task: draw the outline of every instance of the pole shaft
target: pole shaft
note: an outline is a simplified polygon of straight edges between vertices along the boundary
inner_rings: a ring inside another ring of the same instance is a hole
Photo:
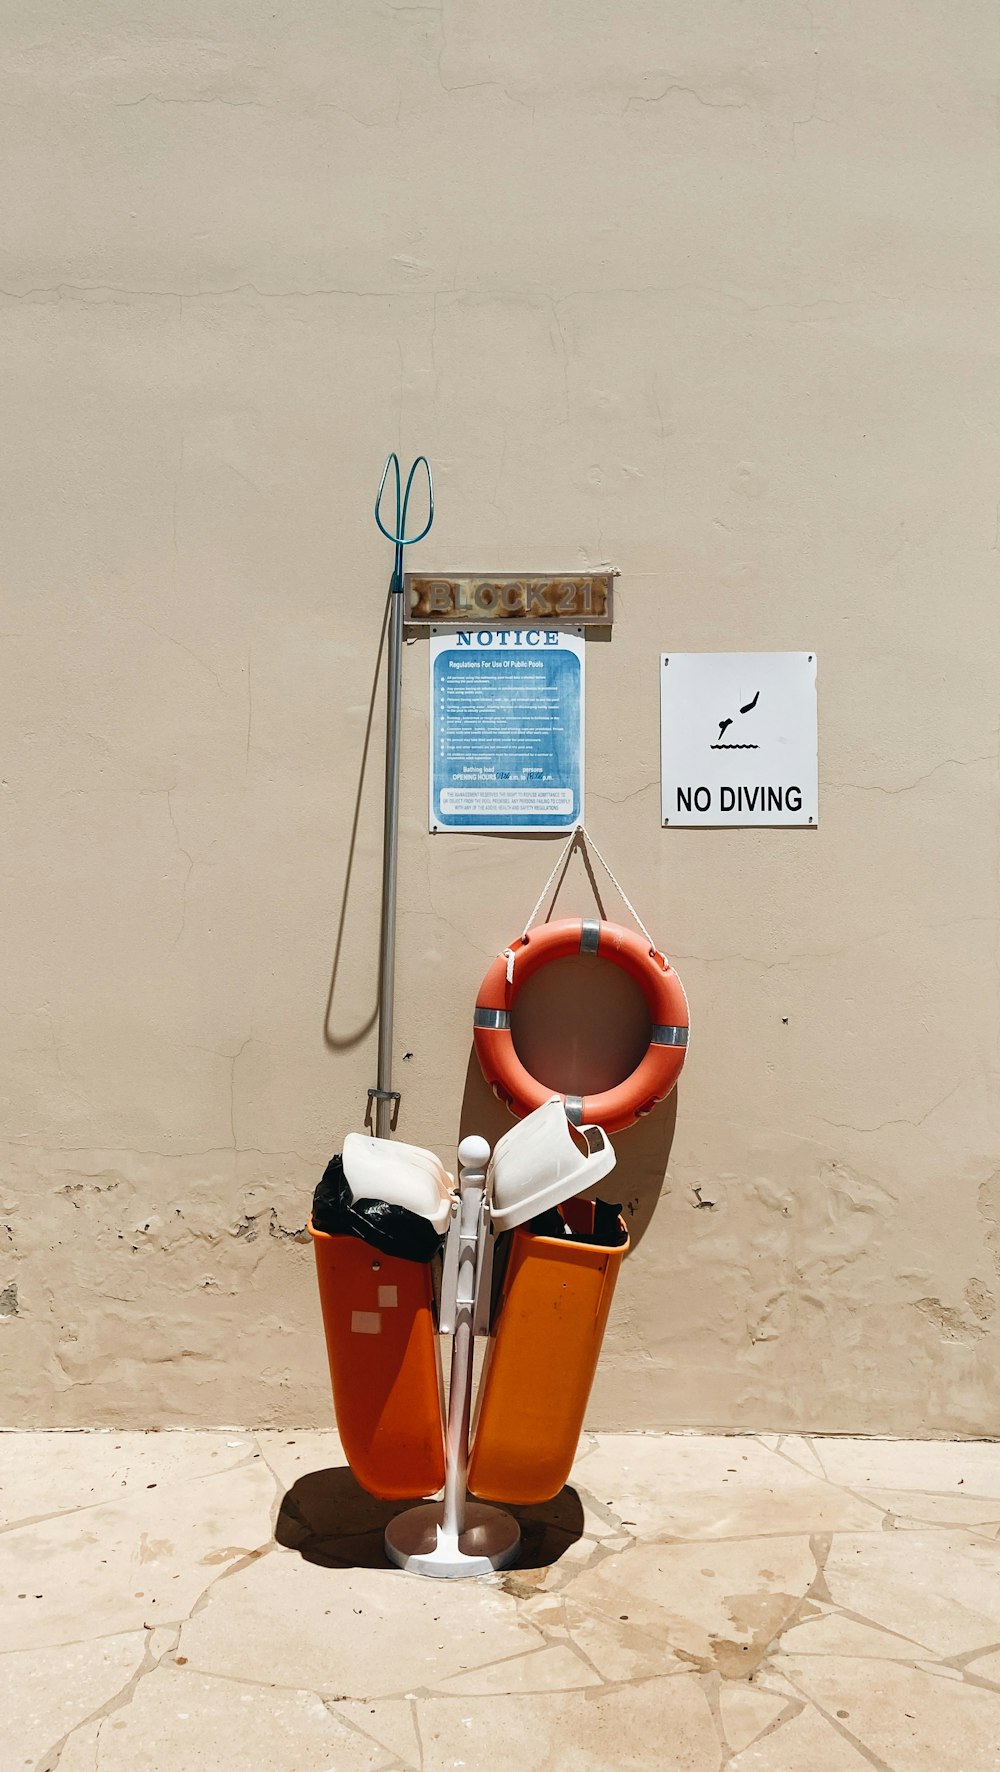
[[[449,1412],[447,1431],[446,1472],[443,1505],[442,1527],[444,1532],[460,1537],[465,1525],[473,1347],[472,1327],[467,1317],[463,1317],[456,1326],[452,1349]]]
[[[460,1536],[464,1529],[466,1500],[474,1342],[473,1317],[477,1268],[480,1257],[481,1208],[486,1174],[481,1169],[465,1168],[460,1175],[459,1259],[456,1286],[455,1328],[453,1337],[448,1420],[446,1440],[446,1466],[442,1526],[444,1532]]]
[[[391,590],[387,695],[385,783],[379,991],[379,1015],[377,1085],[379,1091],[390,1091],[392,1086],[393,1033],[400,761],[400,711],[402,668],[403,604],[401,564],[397,563]],[[376,1136],[388,1138],[390,1131],[392,1102],[380,1094],[376,1099]]]

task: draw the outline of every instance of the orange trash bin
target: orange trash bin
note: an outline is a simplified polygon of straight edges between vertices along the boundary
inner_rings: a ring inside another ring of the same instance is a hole
[[[468,1475],[469,1490],[484,1499],[520,1504],[550,1500],[565,1484],[576,1452],[617,1279],[629,1243],[624,1223],[619,1220],[624,1242],[613,1248],[515,1231],[497,1307],[477,1402]],[[560,1209],[569,1224],[584,1234],[593,1228],[594,1203],[573,1199]]]
[[[317,1231],[309,1220],[314,1246],[337,1425],[347,1459],[358,1482],[370,1493],[384,1500],[430,1496],[444,1484],[445,1466],[442,1387],[430,1265],[383,1254],[360,1239]]]

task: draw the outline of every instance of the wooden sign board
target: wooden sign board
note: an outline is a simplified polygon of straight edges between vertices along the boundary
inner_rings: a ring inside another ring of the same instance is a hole
[[[485,627],[499,623],[526,623],[550,627],[561,624],[610,626],[613,620],[613,571],[594,573],[556,575],[534,574],[505,575],[468,573],[434,575],[407,572],[404,577],[405,621],[410,627],[435,626]]]

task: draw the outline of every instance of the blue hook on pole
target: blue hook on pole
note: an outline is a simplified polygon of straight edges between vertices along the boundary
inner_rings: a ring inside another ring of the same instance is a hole
[[[386,460],[375,504],[375,519],[380,532],[395,545],[395,555],[392,591],[401,594],[403,586],[403,549],[421,540],[428,534],[434,519],[434,497],[431,471],[427,458],[422,455],[414,459],[403,491],[399,459],[395,452],[391,452]],[[409,498],[417,470],[422,464],[426,472],[428,496],[428,515],[426,524],[418,533],[408,536],[406,532]],[[393,466],[395,470],[395,527],[391,532],[382,521],[380,509],[386,482]]]

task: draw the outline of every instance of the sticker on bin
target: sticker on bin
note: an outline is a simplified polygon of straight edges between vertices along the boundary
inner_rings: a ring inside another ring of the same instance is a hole
[[[381,1317],[380,1312],[352,1311],[351,1328],[352,1334],[377,1335],[381,1333]]]

